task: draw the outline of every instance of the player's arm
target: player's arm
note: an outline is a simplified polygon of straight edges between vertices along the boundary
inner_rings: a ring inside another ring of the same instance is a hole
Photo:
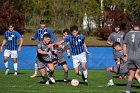
[[[89,52],[85,43],[84,41],[83,45],[85,49],[87,54],[91,53]]]
[[[23,44],[23,38],[20,38],[20,43],[19,44],[18,51],[20,51]]]
[[[107,39],[107,44],[108,44],[112,46],[113,44],[113,42],[108,40]]]
[[[38,29],[33,37],[31,37],[31,40],[35,41],[38,37]]]
[[[23,44],[23,39],[21,35],[17,32],[16,35],[19,40],[20,40],[18,48],[18,51],[20,51]]]
[[[1,53],[3,51],[3,47],[6,43],[6,39],[5,38],[2,42],[2,44],[0,48]]]
[[[123,51],[124,59],[126,62],[128,58],[127,57],[127,45],[128,37],[128,33],[126,34],[123,44],[124,42],[123,47]]]
[[[2,44],[0,48],[1,53],[3,51],[3,47],[6,43],[6,37],[7,39],[6,35],[6,31],[4,34],[4,38],[2,42]]]
[[[109,37],[108,36],[107,44],[111,45],[112,47],[113,44],[112,39],[113,37],[111,33]]]
[[[51,52],[44,51],[40,49],[36,50],[38,51],[38,53],[42,54],[46,54],[51,55]]]

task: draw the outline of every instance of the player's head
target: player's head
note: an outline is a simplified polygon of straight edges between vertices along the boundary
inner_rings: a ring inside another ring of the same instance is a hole
[[[133,29],[136,30],[140,30],[139,25],[138,23],[134,23],[133,25]]]
[[[117,51],[121,50],[122,48],[120,43],[119,42],[115,42],[114,45],[114,49]]]
[[[43,30],[44,29],[46,24],[45,25],[45,20],[41,20],[40,22],[40,26]]]
[[[67,28],[63,30],[63,38],[67,37],[70,31],[69,32],[69,28],[68,30]]]
[[[120,30],[120,26],[117,24],[114,26],[115,32],[119,32]]]
[[[14,29],[14,24],[9,24],[8,29],[10,30],[8,31],[13,31]]]
[[[78,27],[74,25],[75,26],[70,27],[70,30],[73,36],[76,37],[78,34]]]
[[[51,36],[48,34],[44,34],[43,37],[43,42],[46,44],[50,42],[51,40]]]

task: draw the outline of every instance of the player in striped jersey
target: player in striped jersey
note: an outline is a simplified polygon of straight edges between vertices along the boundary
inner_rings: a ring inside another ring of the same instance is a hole
[[[78,27],[74,25],[75,26],[70,27],[70,30],[72,34],[71,34],[68,36],[63,40],[58,43],[59,44],[63,43],[64,42],[69,42],[70,44],[70,50],[72,54],[73,65],[75,73],[75,74],[79,75],[82,73],[79,73],[79,67],[81,63],[82,66],[82,71],[83,69],[82,75],[83,81],[87,84],[88,84],[87,77],[88,74],[86,66],[86,61],[87,63],[86,57],[86,53],[90,54],[89,53],[89,51],[87,49],[85,42],[84,43],[85,37],[81,34],[79,34],[78,29]]]
[[[46,24],[45,25],[45,20],[41,20],[40,23],[40,29],[36,30],[36,31],[35,35],[31,38],[33,41],[38,39],[38,40],[40,43],[43,39],[43,35],[45,34],[49,34],[51,37],[51,43],[55,42],[54,41],[54,36],[51,29],[49,28],[45,28]],[[38,68],[36,63],[35,61],[34,70],[34,74],[31,76],[29,77],[33,78],[37,76],[37,74]]]
[[[17,75],[17,70],[18,66],[17,61],[17,50],[20,51],[21,49],[22,43],[23,45],[23,40],[21,35],[15,30],[14,29],[14,25],[12,24],[9,25],[9,30],[7,30],[4,34],[4,39],[2,43],[0,51],[4,50],[3,49],[3,47],[6,43],[6,47],[4,53],[4,59],[5,69],[6,67],[5,75],[7,75],[9,71],[8,62],[8,57],[11,55],[12,60],[13,58],[14,64],[14,75]],[[17,46],[17,39],[21,40],[20,41],[19,46]]]

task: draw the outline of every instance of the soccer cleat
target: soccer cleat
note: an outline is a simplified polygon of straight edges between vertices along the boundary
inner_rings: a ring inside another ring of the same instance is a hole
[[[125,93],[130,93],[130,91],[125,91]]]
[[[30,78],[34,78],[38,75],[34,73],[31,77],[30,75]]]
[[[68,82],[68,80],[66,79],[64,79],[64,82]]]
[[[5,74],[6,75],[8,75],[9,71],[9,69],[6,69]]]
[[[55,79],[53,77],[49,77],[49,80],[53,83],[55,84]]]
[[[107,86],[114,86],[114,83],[113,82],[109,82],[108,81]]]
[[[86,78],[84,81],[87,86],[88,86],[88,80]]]
[[[49,80],[45,82],[45,85],[49,85]]]
[[[18,75],[17,70],[16,72],[15,70],[14,75]]]

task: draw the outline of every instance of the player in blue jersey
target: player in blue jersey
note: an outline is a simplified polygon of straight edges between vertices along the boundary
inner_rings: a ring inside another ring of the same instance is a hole
[[[40,29],[36,30],[36,31],[35,35],[30,39],[33,40],[33,41],[38,39],[38,40],[40,43],[43,39],[43,35],[45,34],[49,34],[51,37],[51,43],[53,43],[55,39],[54,40],[54,36],[52,30],[49,28],[45,28],[46,25],[44,20],[41,20],[40,23]],[[33,78],[37,76],[37,74],[38,68],[36,63],[35,61],[34,70],[35,71],[34,74],[31,76],[29,77]]]
[[[82,73],[79,73],[79,67],[81,63],[82,67],[82,71],[83,69],[82,76],[83,80],[87,85],[88,83],[88,82],[87,78],[88,74],[86,66],[86,61],[87,63],[86,57],[86,53],[90,54],[89,53],[89,52],[86,45],[84,41],[85,39],[85,37],[81,34],[79,34],[78,29],[78,27],[74,25],[75,26],[70,27],[71,34],[67,36],[64,40],[61,41],[57,44],[60,44],[64,42],[69,42],[70,44],[70,50],[72,54],[73,65],[75,73],[75,74],[79,75]]]
[[[18,52],[21,51],[21,47],[23,43],[23,40],[21,35],[15,30],[14,29],[14,25],[12,24],[9,25],[9,30],[7,30],[4,34],[4,39],[1,46],[0,51],[4,50],[3,49],[3,47],[6,43],[6,47],[4,53],[4,59],[5,69],[6,67],[5,75],[7,75],[9,71],[8,62],[8,58],[11,54],[11,58],[13,59],[14,65],[14,75],[15,75],[19,74],[17,72],[18,67],[17,60],[17,55],[18,57],[17,52],[18,49]],[[19,45],[18,47],[17,44],[17,39],[19,39],[20,40]]]

